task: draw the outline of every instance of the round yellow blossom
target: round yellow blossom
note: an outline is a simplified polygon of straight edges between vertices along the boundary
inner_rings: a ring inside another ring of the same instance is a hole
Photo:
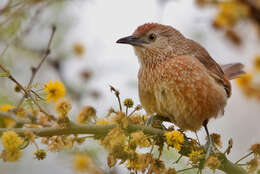
[[[82,56],[83,55],[85,51],[85,47],[84,46],[82,43],[76,42],[75,44],[74,42],[73,49],[74,53],[78,56]]]
[[[221,163],[218,158],[214,156],[210,156],[206,162],[205,165],[209,167],[210,169],[214,171],[219,167]]]
[[[14,91],[18,93],[21,92],[21,88],[17,85],[14,86]]]
[[[227,27],[232,26],[238,22],[238,20],[247,16],[248,16],[249,12],[249,8],[245,5],[244,4],[237,1],[227,1],[219,3],[219,13],[216,18],[214,22],[214,24],[218,27]]]
[[[251,151],[255,154],[260,156],[260,143],[256,143],[258,144],[253,144],[250,148]]]
[[[14,108],[14,106],[7,104],[3,104],[5,105],[0,106],[0,111],[4,112],[8,112],[10,110]]]
[[[83,107],[76,119],[77,119],[77,122],[84,124],[84,123],[88,123],[91,119],[91,118],[95,118],[96,116],[96,111],[94,107],[90,106],[86,106],[84,107]]]
[[[138,131],[133,133],[132,132],[131,137],[130,144],[135,146],[146,147],[150,146],[150,143],[148,139],[144,134],[142,131]]]
[[[184,141],[184,137],[182,133],[179,131],[175,130],[173,131],[169,131],[165,132],[166,142],[169,146],[173,146],[175,149],[180,150],[181,148],[181,146]]]
[[[15,124],[15,122],[13,120],[6,118],[3,119],[5,127],[8,128],[12,128]],[[5,105],[0,106],[0,111],[4,112],[8,112],[10,110],[14,108],[14,106],[7,104],[3,104]]]
[[[70,101],[66,99],[63,99],[59,101],[56,105],[56,110],[58,114],[59,118],[63,119],[61,118],[67,117],[68,112],[70,111],[72,107]]]
[[[18,134],[16,132],[12,131],[7,131],[3,133],[2,138],[2,143],[5,149],[11,151],[13,151],[19,149],[23,142],[22,138],[18,136]]]
[[[4,149],[2,156],[5,161],[16,161],[21,157],[22,153],[20,152],[20,148],[23,142],[22,138],[17,135],[18,134],[13,131],[7,131],[3,133],[2,138],[2,142]]]
[[[133,100],[130,98],[126,98],[124,101],[124,106],[129,107],[127,108],[132,108],[134,104]]]
[[[257,169],[259,165],[259,162],[256,156],[248,162],[247,163],[248,172],[250,173],[254,173]]]
[[[250,73],[246,73],[248,74],[245,74],[240,77],[236,79],[237,84],[242,87],[248,86],[251,82],[252,80],[252,74]]]
[[[38,160],[42,160],[46,158],[46,154],[45,150],[41,149],[35,152],[34,153],[36,159]]]
[[[255,70],[260,71],[260,55],[257,55],[254,60],[254,66]]]
[[[74,166],[75,171],[80,172],[84,172],[88,171],[91,164],[92,163],[90,158],[87,156],[83,154],[76,154],[78,155],[74,156],[73,160]]]
[[[62,82],[58,81],[53,81],[55,82],[49,81],[48,83],[44,85],[44,89],[47,95],[46,96],[46,101],[54,100],[53,101],[55,102],[59,100],[61,98],[65,96],[66,90]]]
[[[189,155],[189,161],[190,161],[194,164],[198,163],[202,157],[201,155],[203,151],[204,150],[198,150],[196,151],[192,151]]]

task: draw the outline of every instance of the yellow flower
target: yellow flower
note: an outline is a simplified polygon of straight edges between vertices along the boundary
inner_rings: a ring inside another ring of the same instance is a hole
[[[74,157],[73,161],[74,163],[74,167],[75,171],[81,172],[85,172],[88,171],[91,164],[91,159],[87,156],[83,154],[78,154]]]
[[[227,1],[219,3],[219,13],[216,18],[214,22],[217,27],[225,27],[232,26],[238,22],[238,20],[247,16],[248,16],[249,12],[249,8],[244,4],[237,1],[235,1],[229,0],[231,1]]]
[[[250,149],[254,154],[259,155],[260,155],[260,143],[256,143],[258,144],[253,144],[250,148]]]
[[[96,118],[96,111],[94,107],[90,106],[87,106],[83,107],[76,119],[77,119],[77,122],[80,123],[85,124],[83,123],[88,123],[92,118]]]
[[[132,108],[134,104],[133,100],[130,98],[126,98],[124,101],[124,106],[129,107],[127,108]]]
[[[52,82],[53,81],[49,81],[46,85],[45,83],[44,89],[47,94],[46,98],[46,102],[47,101],[53,100],[55,102],[59,100],[61,98],[65,96],[66,90],[62,82],[58,81]]]
[[[258,71],[260,71],[260,55],[257,55],[254,60],[254,68]]]
[[[202,156],[201,155],[203,151],[204,150],[199,150],[195,151],[192,151],[189,155],[189,161],[190,161],[194,164],[198,163],[200,160]]]
[[[20,148],[23,142],[22,138],[17,135],[18,134],[13,131],[6,131],[8,132],[4,132],[2,136],[2,142],[4,149],[4,151],[2,155],[4,160],[9,161],[16,161],[21,157],[22,153],[20,152]]]
[[[41,149],[39,150],[38,150],[35,152],[34,153],[36,159],[38,160],[42,160],[46,158],[46,154],[45,150]]]
[[[210,169],[214,171],[219,167],[221,163],[218,158],[214,156],[210,156],[206,162],[205,165],[209,167]]]
[[[175,149],[180,150],[181,148],[182,143],[184,142],[184,138],[183,134],[179,131],[173,130],[175,131],[170,131],[170,132],[168,131],[164,134],[166,138],[166,142],[169,146],[173,146]]]
[[[242,76],[236,79],[237,84],[242,87],[244,87],[250,84],[252,80],[252,74],[250,73],[249,73],[242,75]]]
[[[15,122],[13,120],[6,118],[3,119],[5,127],[8,128],[12,128],[15,124]],[[5,105],[0,106],[0,111],[4,112],[8,112],[10,110],[14,108],[14,106],[7,104],[3,104]]]
[[[0,111],[4,112],[8,112],[10,110],[14,108],[14,106],[7,104],[3,104],[5,105],[0,106]]]
[[[79,42],[75,43],[74,42],[73,49],[74,53],[78,56],[82,56],[84,54],[85,50],[84,45],[81,43],[77,43]]]
[[[112,122],[110,121],[108,121],[103,118],[101,119],[100,119],[96,121],[96,125],[105,125],[112,124]]]
[[[147,137],[146,137],[142,131],[136,131],[138,132],[131,133],[131,139],[130,141],[131,145],[132,145],[136,147],[137,146],[143,147],[147,147],[151,144],[150,143]]]
[[[59,118],[62,119],[66,117],[67,117],[68,112],[70,111],[72,107],[70,102],[68,101],[70,100],[64,99],[60,100],[56,105],[56,110],[58,113]]]

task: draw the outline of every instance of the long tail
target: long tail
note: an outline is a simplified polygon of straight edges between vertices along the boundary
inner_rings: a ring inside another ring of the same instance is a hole
[[[221,65],[221,67],[226,77],[230,80],[237,78],[243,74],[247,73],[244,70],[243,72],[244,65],[240,63],[231,63],[229,64]]]

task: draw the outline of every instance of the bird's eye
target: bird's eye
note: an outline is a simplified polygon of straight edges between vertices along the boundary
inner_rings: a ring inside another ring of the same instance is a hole
[[[150,41],[155,41],[156,39],[156,34],[152,33],[151,34],[150,33],[148,37]]]

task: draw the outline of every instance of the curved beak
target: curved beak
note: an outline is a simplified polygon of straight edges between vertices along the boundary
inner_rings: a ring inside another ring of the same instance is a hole
[[[148,44],[148,42],[144,41],[139,38],[132,36],[126,36],[128,37],[124,37],[116,41],[116,43],[129,44],[135,46],[142,46],[142,44]]]

